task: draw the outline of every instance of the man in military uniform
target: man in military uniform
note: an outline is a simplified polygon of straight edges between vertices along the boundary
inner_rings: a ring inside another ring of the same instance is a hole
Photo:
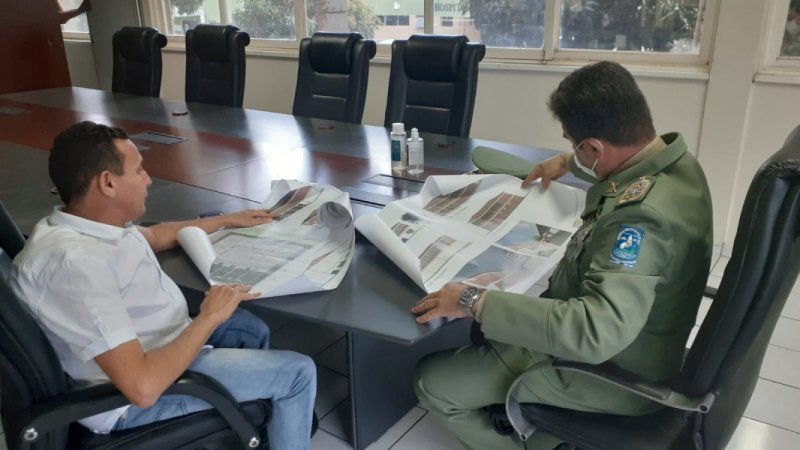
[[[617,63],[601,62],[578,69],[562,81],[550,97],[549,107],[562,126],[565,138],[571,143],[575,152],[550,158],[539,164],[522,184],[527,186],[540,177],[542,189],[569,170],[593,184],[588,190],[582,226],[573,236],[562,259],[551,276],[548,289],[538,297],[489,291],[452,283],[420,300],[412,310],[421,324],[439,317],[473,316],[480,323],[488,344],[429,355],[420,364],[415,389],[423,407],[430,411],[470,449],[523,448],[518,438],[495,434],[483,407],[504,402],[511,381],[535,363],[557,357],[591,363],[609,362],[654,382],[667,380],[681,369],[686,341],[693,326],[710,267],[712,240],[711,199],[703,171],[678,133],[656,135],[645,98],[629,73]],[[542,370],[531,373],[519,391],[518,400],[592,412],[637,415],[655,410],[658,405],[619,388],[578,373]],[[551,448],[558,442],[544,433],[535,433],[526,444],[527,448]]]

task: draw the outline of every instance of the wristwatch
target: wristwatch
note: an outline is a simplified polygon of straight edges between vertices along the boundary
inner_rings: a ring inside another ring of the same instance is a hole
[[[485,290],[483,289],[471,286],[466,286],[461,292],[459,298],[459,304],[464,312],[469,316],[474,317],[475,313],[473,308],[478,299],[479,299]]]

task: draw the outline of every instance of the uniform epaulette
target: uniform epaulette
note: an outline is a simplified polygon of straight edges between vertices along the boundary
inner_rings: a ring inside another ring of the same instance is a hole
[[[642,176],[634,181],[620,192],[616,204],[616,206],[642,201],[652,187],[655,181],[655,177],[651,176]]]

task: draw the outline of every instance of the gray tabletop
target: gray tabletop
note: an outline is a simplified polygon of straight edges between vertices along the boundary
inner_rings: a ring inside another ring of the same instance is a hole
[[[266,144],[279,142],[282,151],[298,148],[314,151],[369,158],[373,160],[390,160],[388,130],[382,127],[331,121],[263,111],[137,96],[76,87],[65,87],[19,93],[0,95],[2,99],[104,115],[111,118],[142,121],[191,130],[215,133]],[[464,138],[427,133],[420,133],[425,141],[425,165],[468,172],[475,169],[470,160],[471,150],[479,146],[493,147],[537,162],[558,152],[548,149],[536,148],[480,139]],[[188,111],[186,116],[173,116],[171,112]],[[578,180],[568,177],[564,181],[573,182]]]
[[[412,344],[435,332],[441,323],[422,326],[416,323],[408,310],[424,293],[387,258],[366,240],[359,236],[351,266],[339,287],[331,291],[255,300],[254,305],[302,319],[351,331],[361,332],[383,339],[405,344]],[[0,199],[24,233],[29,234],[37,222],[48,214],[53,207],[62,204],[57,194],[50,193],[52,185],[47,174],[47,153],[18,145],[0,142]],[[195,187],[158,179],[154,179],[147,202],[147,211],[140,221],[186,220],[208,210],[233,211],[258,205],[250,201]],[[165,271],[182,287],[191,291],[202,292],[207,289],[207,284],[183,251],[179,249],[160,253],[159,258]],[[354,215],[378,211],[371,207],[354,204]]]
[[[321,152],[366,158],[370,161],[389,161],[387,132],[384,128],[320,120],[267,112],[133,96],[72,87],[5,95],[0,98],[40,105],[104,115],[110,119],[134,120],[172,126],[182,129],[208,132],[266,143],[280,141],[282,146],[309,152]],[[358,235],[353,262],[339,288],[330,291],[256,300],[257,306],[299,318],[404,344],[412,344],[434,333],[444,322],[422,325],[416,323],[408,310],[424,293],[386,257],[362,237]],[[52,186],[47,175],[47,152],[0,141],[0,198],[25,234],[61,200],[49,191]],[[254,206],[252,201],[223,193],[155,178],[142,221],[186,220],[208,210],[232,211]],[[554,151],[472,139],[426,134],[426,165],[466,172],[474,169],[469,157],[472,148],[482,145],[491,146],[537,161],[551,155]],[[356,215],[377,211],[367,206],[414,194],[422,184],[378,173],[366,183],[359,179],[350,186],[337,186],[351,190]],[[188,291],[203,292],[208,286],[181,249],[160,254],[164,270]],[[186,116],[173,116],[172,111],[190,111]]]

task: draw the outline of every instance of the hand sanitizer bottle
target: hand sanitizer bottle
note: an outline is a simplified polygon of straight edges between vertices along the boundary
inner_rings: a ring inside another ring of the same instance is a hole
[[[424,144],[423,140],[419,135],[417,128],[412,128],[411,133],[411,137],[407,140],[408,156],[408,174],[415,175],[422,174],[424,171]]]
[[[393,123],[390,137],[391,141],[391,167],[392,171],[401,171],[406,169],[407,165],[406,135],[403,123]]]

